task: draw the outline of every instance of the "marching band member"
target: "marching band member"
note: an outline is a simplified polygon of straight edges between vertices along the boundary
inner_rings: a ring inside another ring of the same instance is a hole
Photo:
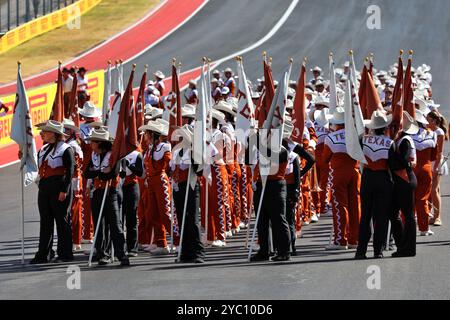
[[[180,262],[185,262],[204,263],[204,247],[201,241],[199,222],[200,190],[196,175],[194,175],[190,178],[195,179],[195,186],[192,190],[191,185],[187,185],[189,170],[189,166],[195,173],[198,166],[192,163],[191,152],[192,148],[193,132],[192,128],[188,124],[174,131],[174,140],[181,138],[178,142],[173,151],[173,158],[170,164],[172,172],[173,186],[173,196],[178,220],[180,223],[180,230],[183,230],[182,245],[180,258]],[[183,228],[183,215],[186,192],[186,188],[189,188],[187,198],[186,207],[186,211],[184,219],[184,231]]]
[[[228,87],[230,91],[230,95],[233,97],[237,96],[236,95],[236,84],[233,76],[233,72],[231,68],[226,68],[224,72],[225,79],[224,86],[224,87]]]
[[[185,90],[184,95],[187,104],[194,105],[194,106],[198,104],[199,100],[199,96],[197,88],[197,83],[195,80],[191,80],[190,79],[188,88]]]
[[[374,231],[373,245],[375,258],[383,258],[383,245],[387,237],[388,221],[391,210],[393,187],[393,183],[388,168],[388,164],[390,149],[393,148],[393,141],[385,135],[387,127],[392,121],[392,116],[387,116],[383,110],[378,109],[372,113],[371,120],[365,120],[365,127],[373,131],[369,134],[364,136],[362,142],[363,151],[368,164],[364,166],[361,184],[361,216],[358,245],[355,259],[366,259],[366,253],[368,244],[371,237],[371,220],[373,221]]]
[[[165,75],[159,70],[154,73],[154,80],[155,78],[154,86],[159,92],[161,97],[164,96],[164,92],[165,88],[164,81]]]
[[[140,149],[132,151],[124,159],[123,157],[121,166],[123,170],[120,177],[125,179],[122,186],[122,227],[126,220],[126,238],[127,252],[128,256],[137,257],[138,247],[137,213],[140,196],[138,177],[142,176],[144,171],[143,164],[143,158]]]
[[[214,101],[216,103],[218,102],[221,96],[221,88],[219,84],[219,81],[215,78],[214,77],[211,81],[211,94]]]
[[[56,221],[56,226],[58,238],[57,252],[58,256],[56,262],[65,262],[73,260],[72,243],[72,234],[70,216],[71,185],[75,164],[72,148],[64,141],[64,128],[62,123],[53,120],[49,120],[44,124],[37,126],[41,131],[44,145],[38,153],[39,181],[38,205],[40,217],[39,249],[35,256],[30,262],[31,264],[46,263],[51,259],[54,254],[52,249],[53,241],[54,224]],[[18,153],[21,159],[22,154]]]
[[[436,226],[442,226],[440,211],[441,213],[441,206],[440,183],[441,176],[448,174],[448,168],[446,163],[443,163],[443,149],[444,141],[448,135],[448,124],[444,117],[434,110],[427,115],[427,120],[429,123],[429,128],[436,133],[437,138],[437,142],[436,159],[433,164],[433,180],[432,189],[431,200],[433,207],[433,216],[430,220],[429,224]]]
[[[345,133],[345,113],[343,107],[337,107],[328,122],[334,127],[325,139],[323,153],[321,157],[322,165],[330,164],[330,175],[334,231],[334,240],[332,244],[326,247],[327,250],[337,250],[356,249],[358,242],[358,236],[360,217],[360,185],[361,179],[359,171],[359,163],[348,155],[346,146]],[[320,111],[323,117],[327,117],[325,109]]]
[[[65,118],[63,121],[64,130],[67,136],[66,142],[72,149],[74,156],[75,163],[74,172],[72,179],[72,188],[73,196],[71,210],[72,234],[74,250],[76,251],[81,250],[82,228],[83,224],[82,213],[83,202],[82,181],[82,175],[81,168],[83,161],[83,152],[77,139],[77,135],[80,131],[73,121]]]
[[[416,120],[419,126],[419,132],[412,136],[415,145],[417,156],[417,164],[414,170],[417,180],[417,186],[415,194],[415,206],[419,230],[421,236],[429,236],[434,235],[434,232],[429,229],[429,216],[430,210],[427,203],[432,191],[432,162],[436,160],[436,148],[437,140],[436,133],[426,128],[428,122],[422,110],[416,109]]]
[[[414,142],[410,136],[417,134],[419,130],[417,123],[405,110],[403,116],[402,130],[399,134],[395,144],[395,151],[391,150],[389,165],[392,175],[394,183],[394,189],[392,215],[390,218],[394,237],[396,243],[397,251],[391,256],[396,257],[416,256],[416,226],[414,204],[414,195],[417,184],[417,180],[412,168],[416,165],[416,152]],[[400,216],[400,211],[403,215],[404,219],[404,224]]]
[[[85,179],[93,179],[94,189],[92,200],[92,210],[95,228],[97,228],[97,224],[100,223],[96,240],[94,244],[96,251],[96,257],[99,265],[105,265],[112,262],[111,251],[111,239],[114,247],[114,253],[121,263],[121,266],[127,266],[130,264],[125,252],[125,239],[120,216],[118,200],[119,168],[119,160],[112,168],[109,162],[111,154],[112,144],[113,139],[109,137],[109,132],[104,129],[93,129],[88,139],[91,145],[92,153],[90,161],[84,172]],[[100,211],[105,193],[107,191],[102,214],[102,217],[99,222]]]
[[[171,191],[172,193],[170,182],[167,174],[169,167],[169,163],[172,157],[170,143],[164,141],[168,133],[168,125],[158,119],[154,121],[149,121],[147,125],[140,127],[138,131],[145,131],[145,134],[152,137],[152,144],[148,154],[148,158],[145,159],[146,177],[149,195],[147,203],[150,216],[153,224],[154,240],[156,248],[149,252],[154,255],[164,255],[169,254],[169,250],[167,246],[166,232],[170,233],[171,229]],[[178,230],[174,222],[174,245],[178,246],[179,237]]]
[[[83,162],[81,167],[81,171],[84,172],[90,162],[92,151],[88,137],[89,137],[93,129],[90,124],[94,122],[101,117],[101,111],[97,109],[92,102],[88,101],[84,105],[82,109],[78,109],[78,112],[84,122],[80,124],[80,131],[81,147],[83,154]],[[91,181],[88,179],[82,179],[83,203],[83,238],[81,243],[92,243],[93,233],[93,225],[91,207],[90,203],[91,201]]]

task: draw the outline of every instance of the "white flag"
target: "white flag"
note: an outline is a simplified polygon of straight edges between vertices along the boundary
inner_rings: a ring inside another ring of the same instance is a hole
[[[200,87],[200,103],[196,109],[193,145],[193,158],[195,163],[200,165],[200,168],[206,161],[206,124],[208,104],[209,100],[207,86],[210,85],[206,83],[206,69],[204,64],[202,68]]]
[[[116,133],[118,124],[121,101],[124,93],[123,74],[123,65],[120,63],[117,67],[117,74],[118,78],[117,82],[118,84],[118,88],[115,94],[108,121],[108,130],[111,137],[115,138]]]
[[[330,76],[329,74],[330,79],[330,83],[329,100],[330,100],[329,107],[330,113],[332,114],[337,106],[338,106],[337,94],[336,87],[336,80],[334,63],[332,54],[330,54],[329,59],[329,64]]]
[[[105,125],[108,125],[108,119],[110,114],[109,103],[110,105],[111,87],[111,82],[112,78],[111,73],[111,65],[109,62],[107,71],[106,80],[105,90],[103,100],[102,116],[102,120]]]
[[[33,125],[30,117],[28,99],[21,74],[21,66],[20,63],[18,67],[17,84],[17,90],[15,102],[14,111],[12,122],[11,139],[17,143],[23,155],[21,161],[21,168],[24,172],[24,185],[27,186],[36,180],[38,174],[37,155],[35,142],[32,131]]]
[[[364,132],[360,133],[360,129],[358,123],[363,121],[362,119],[362,115],[358,100],[358,96],[356,93],[352,75],[352,71],[350,68],[350,75],[349,79],[346,84],[344,107],[345,111],[345,136],[347,153],[348,153],[350,157],[364,164],[368,163],[367,162],[360,144],[360,137]]]

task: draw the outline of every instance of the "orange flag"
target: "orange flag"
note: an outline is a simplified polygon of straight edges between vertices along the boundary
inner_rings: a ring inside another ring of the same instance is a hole
[[[135,109],[133,105],[133,81],[135,70],[135,65],[133,65],[128,84],[121,102],[119,113],[118,124],[109,164],[112,167],[121,159],[131,152],[137,149],[138,145],[136,122],[136,116]]]
[[[264,81],[265,85],[264,96],[261,103],[259,110],[258,119],[258,127],[262,128],[269,112],[275,93],[275,89],[273,79],[272,71],[269,65],[265,59],[264,61]]]
[[[365,96],[366,90],[366,85],[368,72],[366,64],[365,63],[363,69],[361,73],[361,77],[358,94],[360,105],[360,106],[363,116],[364,119],[367,119],[367,107],[366,94]]]
[[[408,63],[405,75],[403,88],[404,90],[403,99],[403,109],[406,111],[415,119],[415,107],[413,103],[414,93],[413,95],[412,82],[411,70],[412,62],[412,57],[413,51],[410,51],[410,56],[408,60]]]
[[[182,127],[182,117],[181,96],[179,86],[178,71],[176,67],[175,60],[172,66],[172,88],[169,98],[168,96],[168,101],[170,101],[169,118],[169,138],[171,137],[174,130],[178,127]]]
[[[373,78],[367,72],[366,83],[366,94],[365,98],[366,106],[366,113],[367,119],[370,119],[374,111],[378,109],[383,109],[381,101],[376,88],[374,84]]]
[[[306,75],[306,61],[304,60],[302,64],[300,74],[297,85],[297,89],[294,101],[292,119],[294,127],[292,137],[293,141],[302,144],[303,142],[303,134],[305,123],[305,97]]]
[[[50,117],[50,120],[54,120],[60,122],[62,122],[64,117],[64,92],[62,76],[61,68],[61,64],[59,64],[58,71],[57,88],[55,97]]]
[[[403,87],[403,70],[402,51],[399,57],[398,66],[398,70],[396,79],[396,83],[394,89],[392,101],[392,106],[391,104],[393,115],[393,119],[390,128],[390,135],[393,139],[401,128],[403,115],[403,105],[402,101]]]
[[[75,126],[79,127],[79,122],[78,105],[77,84],[78,79],[76,75],[73,79],[72,87],[69,99],[69,112],[71,120],[75,122]]]

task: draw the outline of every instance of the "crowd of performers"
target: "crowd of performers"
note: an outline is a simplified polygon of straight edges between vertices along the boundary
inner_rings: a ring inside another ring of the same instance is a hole
[[[392,119],[392,96],[397,69],[396,64],[388,71],[373,72],[374,81],[383,105],[365,123],[366,133],[360,142],[368,164],[362,165],[348,155],[345,138],[345,113],[342,104],[349,63],[341,68],[336,68],[338,107],[329,112],[329,81],[323,80],[320,67],[312,69],[313,77],[306,85],[306,118],[302,144],[294,143],[291,138],[293,127],[291,115],[297,82],[290,82],[287,96],[284,132],[277,171],[268,175],[264,194],[258,163],[237,162],[236,151],[235,119],[237,107],[237,89],[232,69],[226,68],[224,75],[214,70],[210,90],[215,103],[211,112],[212,125],[211,138],[206,148],[207,155],[211,160],[209,178],[195,165],[190,165],[196,106],[199,101],[195,81],[191,81],[184,95],[186,103],[182,108],[183,125],[177,132],[179,144],[172,145],[168,136],[169,125],[164,116],[164,75],[158,71],[146,89],[145,124],[138,129],[141,134],[140,147],[116,163],[113,168],[109,164],[113,140],[101,120],[101,111],[88,100],[78,110],[83,123],[77,128],[71,120],[65,119],[62,123],[50,120],[39,126],[44,145],[38,154],[39,170],[39,186],[38,203],[40,215],[39,249],[31,263],[73,260],[73,252],[81,251],[81,244],[92,243],[95,247],[95,260],[101,265],[110,264],[114,256],[125,266],[130,264],[129,258],[145,252],[155,255],[167,255],[178,249],[183,229],[181,262],[204,263],[206,246],[225,247],[227,240],[249,226],[251,217],[263,196],[260,216],[257,226],[259,247],[251,261],[268,261],[273,250],[272,261],[285,261],[296,254],[295,240],[301,236],[302,226],[318,222],[322,216],[333,215],[333,237],[326,250],[356,250],[355,259],[365,259],[368,245],[373,232],[374,257],[381,258],[386,247],[391,245],[388,234],[390,229],[397,249],[393,257],[415,256],[417,227],[420,236],[434,235],[429,225],[441,226],[440,177],[448,173],[442,146],[448,135],[448,124],[432,99],[430,68],[425,65],[413,70],[415,118],[404,111],[402,129],[394,139],[389,138],[388,132]],[[258,79],[258,84],[252,87],[252,98],[256,106],[264,87],[264,79]],[[53,248],[54,222],[58,237],[56,257]],[[100,225],[95,244],[92,237],[99,221]],[[97,219],[102,209],[102,220]]]

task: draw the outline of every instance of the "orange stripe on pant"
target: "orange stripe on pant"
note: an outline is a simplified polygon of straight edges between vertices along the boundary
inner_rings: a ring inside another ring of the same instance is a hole
[[[339,168],[330,170],[330,176],[331,186],[334,232],[334,243],[344,246],[349,244],[354,245],[358,244],[360,214],[360,188],[361,178],[359,173],[356,168],[339,167]]]
[[[88,240],[92,240],[93,236],[93,223],[92,218],[91,205],[90,190],[87,190],[87,185],[88,179],[83,179],[82,182],[83,197],[82,216],[83,222],[82,235],[83,239]]]
[[[169,180],[165,172],[163,175],[157,176],[152,176],[149,180],[149,191],[148,206],[150,210],[151,219],[154,229],[154,242],[159,247],[167,247],[166,232],[170,234],[171,226],[171,188]],[[179,245],[179,236],[178,231],[174,226],[174,245]]]
[[[73,244],[75,245],[79,245],[81,244],[82,234],[83,222],[82,217],[83,197],[83,193],[80,191],[76,192],[74,192],[72,203],[71,211],[72,219],[72,230]]]
[[[417,187],[415,191],[415,205],[417,216],[418,225],[419,231],[424,232],[429,231],[429,215],[430,211],[427,203],[431,193],[432,189],[432,171],[431,164],[427,164],[421,167],[416,167],[414,170],[417,180]]]
[[[226,166],[215,164],[211,166],[211,170],[212,182],[210,187],[209,185],[208,218],[208,231],[207,238],[209,241],[220,240],[224,240],[225,238],[227,210],[230,211],[229,204],[229,199],[227,191],[228,187],[228,176]]]

